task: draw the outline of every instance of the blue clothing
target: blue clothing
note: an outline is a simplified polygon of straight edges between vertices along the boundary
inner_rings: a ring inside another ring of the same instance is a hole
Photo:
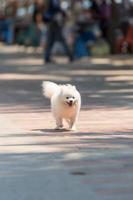
[[[95,35],[91,32],[83,32],[76,38],[74,46],[74,57],[77,58],[81,58],[81,57],[90,55],[91,53],[89,50],[88,46],[87,48],[87,43],[91,41],[95,41],[96,39]]]
[[[0,20],[0,33],[2,36],[2,40],[8,44],[9,44],[13,43],[14,35],[13,21],[10,19],[6,19],[4,20]]]

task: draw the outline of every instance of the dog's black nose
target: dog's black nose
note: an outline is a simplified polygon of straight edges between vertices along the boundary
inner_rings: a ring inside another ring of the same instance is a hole
[[[73,105],[73,101],[71,100],[68,102],[67,102],[69,106],[72,106]]]

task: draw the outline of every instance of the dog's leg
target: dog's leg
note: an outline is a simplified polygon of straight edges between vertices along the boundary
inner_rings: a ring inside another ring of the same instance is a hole
[[[71,130],[75,130],[73,131],[77,130],[76,125],[78,120],[80,108],[81,103],[79,100],[78,105],[78,106],[76,114],[70,119],[69,128]]]
[[[69,122],[69,129],[75,131],[76,129],[76,119],[74,118],[73,120],[72,118]]]
[[[63,128],[62,118],[56,118],[56,128],[54,129],[58,130]]]

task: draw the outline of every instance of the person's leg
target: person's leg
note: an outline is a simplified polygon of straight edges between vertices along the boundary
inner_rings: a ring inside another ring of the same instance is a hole
[[[73,61],[73,56],[66,42],[65,38],[61,35],[60,40],[60,41],[62,44],[64,48],[65,52],[69,58],[70,61]]]
[[[50,62],[50,58],[53,45],[54,45],[55,39],[55,35],[54,30],[53,23],[50,23],[48,28],[47,37],[46,47],[44,55],[45,55],[44,58],[45,56],[45,61],[48,62]]]
[[[11,20],[6,20],[5,23],[5,40],[7,44],[12,44],[14,40],[14,28],[13,21]]]
[[[50,62],[50,58],[52,49],[54,42],[54,36],[51,35],[53,34],[50,34],[47,39],[47,42],[45,52],[45,60],[46,62]]]

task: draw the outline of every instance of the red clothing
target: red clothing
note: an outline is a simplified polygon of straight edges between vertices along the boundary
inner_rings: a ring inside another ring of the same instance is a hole
[[[116,43],[116,51],[117,53],[121,53],[122,51],[122,47],[124,43],[127,43],[130,47],[133,53],[133,26],[130,26],[127,32],[126,36],[124,36],[118,39]]]

